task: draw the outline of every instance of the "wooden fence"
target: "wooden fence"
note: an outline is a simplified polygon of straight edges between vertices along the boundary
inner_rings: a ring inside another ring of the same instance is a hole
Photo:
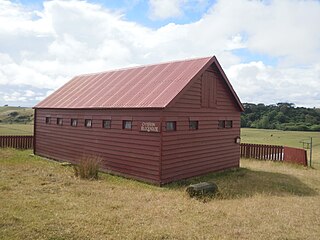
[[[268,160],[283,161],[284,157],[284,148],[283,146],[269,145],[255,144],[241,143],[240,147],[241,151],[241,157],[246,158],[251,158],[264,160]]]
[[[26,149],[32,149],[33,147],[33,136],[0,136],[0,148],[9,148]]]
[[[240,153],[242,158],[252,158],[256,159],[265,160],[282,161],[300,164],[307,166],[307,157],[306,150],[303,149],[287,147],[274,145],[252,144],[246,143],[241,143],[240,146]]]

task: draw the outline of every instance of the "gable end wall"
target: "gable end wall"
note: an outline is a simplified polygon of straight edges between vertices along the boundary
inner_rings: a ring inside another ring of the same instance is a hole
[[[164,109],[164,121],[177,121],[177,131],[173,132],[166,132],[163,127],[162,166],[162,183],[165,183],[185,178],[196,176],[210,172],[226,169],[239,166],[240,154],[240,150],[239,145],[235,143],[235,138],[240,136],[240,111],[237,103],[217,68],[214,66],[208,69],[203,75],[193,80],[188,89],[170,106]],[[214,92],[217,96],[210,95],[214,103],[203,107],[203,83],[202,76],[209,75],[214,79],[216,88]],[[229,129],[218,129],[218,120],[233,120],[233,128]],[[189,130],[189,120],[199,120],[199,130]]]

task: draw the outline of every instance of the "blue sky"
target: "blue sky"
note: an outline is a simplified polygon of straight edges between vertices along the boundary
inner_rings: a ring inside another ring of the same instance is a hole
[[[161,19],[151,20],[148,15],[149,7],[149,1],[145,0],[95,0],[87,2],[96,3],[105,7],[113,11],[118,11],[122,12],[127,20],[136,22],[145,26],[153,28],[158,28],[172,22],[179,24],[184,24],[196,21],[202,18],[202,15],[216,2],[212,0],[198,1],[192,1],[183,3],[184,13],[182,16],[165,19]],[[43,0],[17,0],[13,2],[16,2],[34,9],[43,10]]]
[[[320,2],[311,0],[302,1],[298,0],[265,1],[255,0],[216,0],[111,0],[107,1],[99,0],[90,1],[72,0],[68,1],[60,0],[43,1],[37,0],[1,0],[0,5],[0,106],[4,104],[26,106],[32,106],[71,79],[74,75],[111,69],[173,60],[216,55],[240,98],[244,102],[262,102],[268,104],[285,101],[292,102],[299,106],[319,107],[320,103],[318,91],[320,84],[320,31],[315,23],[320,21]]]

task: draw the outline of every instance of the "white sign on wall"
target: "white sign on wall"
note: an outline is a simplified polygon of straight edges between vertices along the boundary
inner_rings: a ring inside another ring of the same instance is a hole
[[[160,128],[159,124],[157,124],[154,122],[142,122],[140,127],[140,131],[147,132],[159,132]]]

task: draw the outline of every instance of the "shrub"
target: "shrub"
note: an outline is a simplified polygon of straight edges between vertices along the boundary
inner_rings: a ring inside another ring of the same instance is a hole
[[[81,159],[79,164],[74,166],[74,170],[75,174],[76,177],[80,177],[82,179],[88,179],[92,180],[94,179],[98,179],[99,165],[99,164],[101,161],[101,159],[99,157],[95,156],[86,156]]]
[[[309,131],[310,129],[306,124],[302,123],[283,123],[285,124],[281,124],[280,130],[291,131]]]
[[[320,131],[320,125],[312,125],[310,128],[311,131]]]
[[[8,114],[8,116],[13,117],[15,117],[19,115],[19,112],[15,111],[11,112]]]

